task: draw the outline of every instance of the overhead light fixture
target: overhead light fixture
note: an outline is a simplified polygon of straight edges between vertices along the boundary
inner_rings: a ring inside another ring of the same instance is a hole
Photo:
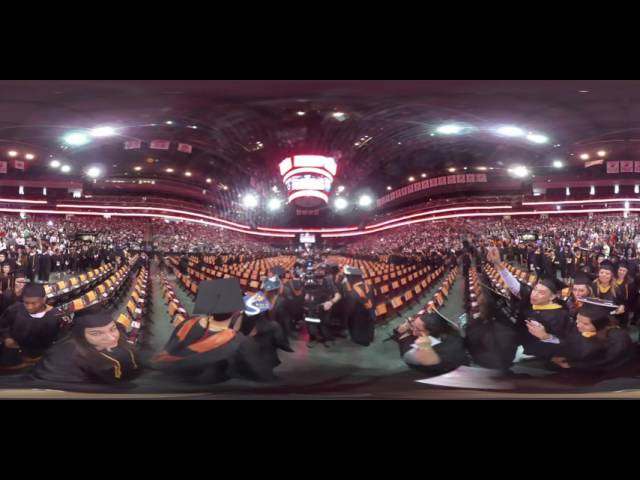
[[[387,186],[386,188],[388,191],[392,190],[392,187],[391,186]]]
[[[189,125],[188,128],[195,129],[199,128],[195,125]]]
[[[615,185],[614,186],[614,194],[619,194],[620,188],[621,187],[617,184]]]
[[[86,172],[89,177],[94,179],[99,177],[102,174],[102,170],[98,167],[90,167]]]
[[[582,94],[586,93],[590,93],[589,92],[588,90],[579,90],[579,93],[584,93]]]
[[[422,173],[421,176],[421,178],[426,178],[427,177],[426,173]]]
[[[192,176],[192,173],[190,171],[186,171],[184,174],[185,176],[190,177]]]
[[[173,173],[174,171],[174,169],[172,168],[169,168],[165,169],[165,172],[169,173]]]
[[[590,189],[590,190],[589,194],[591,195],[595,195],[595,186],[591,186]]]
[[[64,165],[61,167],[61,171],[64,173],[69,173],[71,171],[71,167],[68,165]]]
[[[206,181],[206,183],[212,183],[212,179],[211,178],[207,178]]]
[[[112,136],[116,134],[116,132],[114,128],[110,126],[103,126],[94,128],[90,131],[90,135],[94,137],[105,137]]]
[[[369,195],[364,194],[359,197],[358,204],[361,207],[367,207],[371,205],[372,205],[373,201],[372,197]]]
[[[10,150],[12,151],[8,151],[8,156],[11,157],[16,157],[18,154],[18,152],[14,150]]]
[[[415,177],[411,176],[408,178],[409,183],[410,182],[411,182],[415,181]]]
[[[487,167],[481,166],[477,167],[477,170],[484,171],[488,170],[487,169]]]
[[[298,111],[296,112],[298,116],[303,116],[307,113],[304,111]]]
[[[580,155],[580,159],[584,160],[588,160],[590,157],[588,153],[584,153]]]
[[[558,169],[563,167],[563,162],[559,160],[555,160],[554,162],[553,160],[553,167]]]
[[[447,170],[452,173],[456,171],[456,168],[452,167]]]
[[[607,156],[606,155],[607,151],[601,150],[597,152],[597,155],[601,157]]]
[[[341,210],[345,209],[348,205],[348,201],[346,199],[342,198],[337,198],[334,203],[334,205],[337,210]]]
[[[508,137],[517,137],[521,136],[525,133],[524,132],[521,128],[514,126],[503,126],[496,129],[496,132],[500,135]]]
[[[337,112],[333,112],[332,115],[336,120],[341,121],[345,120],[346,118],[346,114],[343,112],[339,111]]]
[[[268,203],[268,208],[270,211],[274,211],[279,210],[282,204],[281,200],[277,198],[271,198]]]
[[[274,185],[272,188],[272,190],[274,193],[278,193],[279,192],[279,188],[278,187]]]
[[[138,166],[134,167],[134,170],[137,171],[141,171],[142,169],[142,167],[141,166]]]
[[[565,190],[565,194],[566,196],[570,196],[571,194],[570,187],[566,187]]]
[[[634,188],[634,193],[636,194],[640,193],[640,185],[635,185]]]
[[[337,192],[343,192],[345,189],[346,188],[342,185],[340,185],[337,190],[339,191]]]
[[[61,162],[57,160],[53,160],[50,162],[50,166],[53,168],[59,168],[61,166]]]
[[[71,146],[81,146],[86,144],[90,142],[90,138],[86,133],[82,132],[71,132],[63,137],[63,141],[67,144]]]
[[[461,125],[455,124],[446,124],[436,128],[436,132],[442,134],[448,135],[461,133],[464,129],[465,128]]]
[[[529,175],[529,171],[526,167],[522,166],[515,166],[507,170],[512,174],[512,175],[519,178],[523,178],[528,176]]]
[[[540,134],[533,133],[529,133],[526,137],[529,141],[533,143],[540,144],[547,143],[549,139],[547,136]]]
[[[169,121],[171,120],[164,122],[168,125],[172,125],[173,123],[173,121]]]
[[[26,153],[28,154],[25,154],[25,159],[28,160],[32,160],[36,157],[32,154],[30,153]]]
[[[242,198],[242,203],[244,207],[249,208],[253,208],[257,207],[259,203],[258,198],[254,194],[248,193]]]

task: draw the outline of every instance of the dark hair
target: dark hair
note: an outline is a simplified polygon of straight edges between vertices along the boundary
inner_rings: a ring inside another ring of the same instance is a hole
[[[104,357],[98,353],[98,350],[86,340],[85,333],[86,328],[72,328],[68,340],[74,344],[81,357],[88,362],[96,366],[105,365],[110,365]],[[130,350],[130,347],[127,347],[126,334],[122,326],[115,322],[120,334],[118,341],[118,346]]]

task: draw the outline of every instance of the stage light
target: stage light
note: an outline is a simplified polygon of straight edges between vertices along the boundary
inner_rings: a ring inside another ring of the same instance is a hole
[[[617,183],[615,186],[614,184],[614,194],[619,194],[620,187]]]
[[[207,178],[206,181],[206,183],[212,183],[212,179],[211,178]]]
[[[392,187],[391,186],[387,186],[386,188],[388,191],[392,190]]]
[[[439,127],[436,130],[437,133],[448,135],[461,133],[464,129],[464,127],[460,125],[454,124],[447,124]]]
[[[253,208],[257,207],[259,203],[258,199],[254,194],[248,193],[247,192],[242,199],[242,203],[244,207],[249,208]]]
[[[86,133],[82,132],[72,132],[62,137],[65,143],[71,146],[79,146],[84,145],[90,142],[90,138]]]
[[[61,171],[64,173],[69,173],[71,171],[71,167],[68,165],[64,165],[61,167]]]
[[[25,159],[28,160],[32,160],[36,157],[33,154],[29,153],[28,152],[25,156]]]
[[[452,173],[456,171],[456,168],[452,167],[447,170],[451,173]]]
[[[172,168],[167,168],[165,171],[168,173],[173,173],[174,171],[174,169]]]
[[[561,206],[560,205],[556,205],[556,210],[561,210]]]
[[[358,201],[358,205],[361,207],[367,207],[371,205],[372,205],[373,201],[372,197],[368,195],[361,195]]]
[[[591,195],[595,195],[595,186],[591,186],[590,189],[590,190],[589,194]]]
[[[340,186],[339,185],[337,189],[339,193],[343,192],[345,189],[345,187],[341,185]]]
[[[90,167],[86,172],[89,177],[94,179],[99,177],[102,174],[102,170],[98,167]]]
[[[421,176],[421,178],[426,178],[427,177],[426,173],[422,173]]]
[[[173,121],[169,121],[171,120],[164,122],[168,125],[172,125],[173,123]]]
[[[297,115],[299,116],[303,116],[307,113],[303,111],[297,111]]]
[[[571,193],[570,188],[571,187],[566,187],[565,190],[565,194],[566,196],[570,196]]]
[[[282,204],[281,200],[277,198],[271,198],[268,203],[268,209],[271,211],[275,211],[279,210]]]
[[[61,166],[61,162],[57,160],[53,160],[50,162],[50,166],[53,168],[59,168]]]
[[[142,167],[141,166],[138,166],[134,167],[134,170],[137,171],[141,171],[142,169]]]
[[[515,166],[507,170],[512,174],[512,175],[519,178],[523,178],[528,176],[529,175],[529,171],[526,167],[522,166]]]
[[[476,170],[485,171],[487,170],[487,167],[480,166],[476,168],[478,169]]]
[[[409,183],[410,182],[411,182],[415,181],[415,177],[411,176],[408,178]]]
[[[588,153],[584,153],[580,155],[580,159],[584,160],[588,160],[590,157]]]
[[[601,157],[604,157],[606,155],[606,151],[602,150],[601,150],[597,152],[597,155]]]
[[[94,128],[90,131],[90,135],[94,137],[106,137],[111,136],[116,134],[116,132],[114,128],[110,126],[103,126]]]
[[[348,205],[348,201],[346,199],[342,198],[337,198],[334,203],[334,205],[337,210],[341,210],[345,209]]]
[[[186,171],[184,174],[185,176],[190,177],[192,176],[192,173],[190,171]]]
[[[640,193],[640,185],[635,185],[634,188],[634,193],[636,194]]]
[[[540,144],[547,143],[548,141],[549,140],[547,136],[541,134],[529,133],[526,137],[529,141],[533,143]]]
[[[508,137],[517,137],[521,136],[525,133],[524,132],[521,128],[514,126],[503,126],[496,129],[496,132],[500,135]]]
[[[336,120],[341,121],[345,120],[346,118],[346,116],[344,112],[343,112],[337,111],[339,112],[334,112],[332,115]]]
[[[559,160],[555,160],[553,163],[553,167],[558,169],[563,167],[563,162]]]

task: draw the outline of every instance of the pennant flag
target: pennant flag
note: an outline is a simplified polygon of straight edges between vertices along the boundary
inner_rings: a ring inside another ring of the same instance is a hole
[[[633,173],[634,169],[634,162],[632,161],[621,161],[620,164],[620,172],[625,173]]]
[[[615,174],[619,173],[619,166],[620,162],[618,161],[608,161],[607,164],[607,173],[610,174]]]
[[[177,149],[178,151],[186,153],[192,153],[192,145],[189,144],[179,143]]]
[[[159,140],[152,140],[150,144],[150,149],[168,150],[170,145],[170,141],[168,140],[161,140],[157,139]]]
[[[139,140],[129,140],[124,143],[124,149],[127,150],[133,149],[137,149],[141,148],[141,143],[143,143]]]
[[[4,161],[0,161],[0,174],[7,174],[8,162]]]

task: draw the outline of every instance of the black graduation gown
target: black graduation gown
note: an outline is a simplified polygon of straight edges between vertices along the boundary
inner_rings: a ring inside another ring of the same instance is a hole
[[[347,324],[351,340],[360,345],[367,346],[374,341],[375,323],[375,308],[373,304],[373,295],[369,286],[362,282],[360,282],[344,289],[345,292]]]
[[[0,331],[2,339],[10,337],[14,339],[18,344],[23,354],[29,357],[39,357],[49,347],[53,344],[60,332],[63,324],[63,314],[59,309],[55,308],[51,309],[41,318],[35,318],[30,315],[22,303],[14,303],[3,315],[0,319]]]
[[[466,352],[463,338],[455,334],[449,334],[440,338],[441,342],[432,347],[440,359],[440,363],[435,365],[414,365],[408,364],[411,368],[431,376],[441,375],[456,369],[461,366],[470,364],[469,358]],[[411,345],[418,339],[414,336],[410,335],[403,338],[398,341],[401,357],[411,349]]]
[[[70,339],[53,345],[45,354],[43,358],[36,364],[31,374],[35,379],[56,383],[63,385],[68,383],[73,384],[113,384],[134,379],[141,371],[140,364],[133,350],[125,346],[119,346],[112,350],[99,353],[96,361],[89,361],[81,355],[74,341]]]
[[[592,288],[595,297],[608,300],[617,305],[625,305],[627,303],[625,292],[620,286],[616,285],[611,287],[605,291],[600,288],[597,279],[592,284]],[[625,323],[626,313],[621,315],[609,315],[610,319],[617,322],[622,325]],[[625,306],[625,312],[628,308]]]
[[[34,281],[38,268],[38,254],[28,255],[26,259],[26,266],[25,270],[30,281]]]
[[[52,263],[52,255],[46,254],[39,255],[38,262],[38,276],[39,280],[48,282],[51,273]]]
[[[604,338],[597,336],[586,338],[574,327],[568,334],[562,345],[561,355],[566,357],[570,367],[569,371],[592,373],[614,370],[630,363],[636,356],[635,348],[627,332],[619,328],[611,328],[606,331]]]

